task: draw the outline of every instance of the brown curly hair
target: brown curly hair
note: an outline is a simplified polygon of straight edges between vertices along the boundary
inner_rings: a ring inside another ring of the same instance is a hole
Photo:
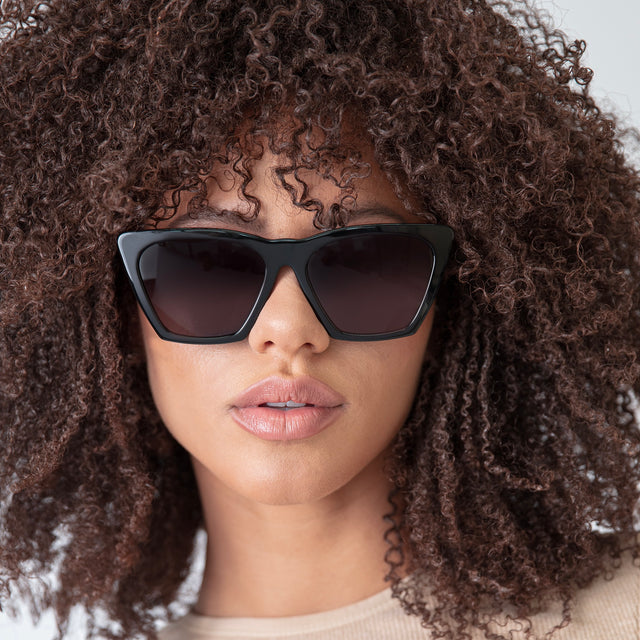
[[[0,451],[0,598],[29,594],[37,610],[54,607],[63,633],[72,607],[79,604],[89,612],[91,637],[152,636],[155,617],[169,615],[187,571],[202,516],[189,458],[163,427],[152,402],[138,338],[134,302],[114,253],[117,234],[174,213],[181,191],[203,195],[203,180],[215,163],[232,160],[245,185],[251,180],[250,164],[242,161],[247,136],[260,137],[291,162],[279,175],[298,205],[315,213],[317,227],[337,226],[348,212],[349,193],[367,167],[341,131],[353,113],[374,147],[375,157],[408,208],[454,229],[456,244],[440,293],[431,351],[411,416],[397,437],[388,469],[395,486],[387,559],[394,595],[440,637],[453,638],[473,626],[488,629],[482,613],[513,605],[525,617],[558,595],[565,603],[564,624],[570,619],[570,593],[613,567],[625,544],[639,551],[632,537],[640,476],[640,432],[634,411],[640,371],[636,355],[640,334],[640,178],[624,157],[614,118],[599,111],[587,91],[591,72],[580,65],[583,43],[570,43],[529,9],[497,0],[94,0],[29,0],[2,2],[0,54]],[[301,168],[318,170],[345,188],[345,198],[326,210],[299,187]],[[428,576],[439,603],[429,608],[420,577]],[[44,585],[34,589],[26,576],[42,576]],[[399,582],[402,564],[412,578]]]

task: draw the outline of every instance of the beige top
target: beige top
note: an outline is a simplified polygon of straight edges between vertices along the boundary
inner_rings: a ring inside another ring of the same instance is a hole
[[[160,640],[279,640],[353,640],[357,639],[392,640],[428,640],[432,635],[421,626],[419,618],[405,614],[397,600],[391,597],[391,590],[387,589],[369,598],[341,608],[321,613],[281,618],[217,618],[190,614],[160,632]],[[611,580],[600,579],[577,594],[570,624],[553,635],[553,640],[640,640],[640,568],[627,561]],[[531,618],[534,631],[541,637],[561,620],[560,606],[554,611],[536,615]],[[496,627],[496,631],[507,637],[508,629],[513,629],[512,640],[523,640],[525,636],[517,623]],[[472,635],[473,640],[484,639],[484,634],[477,632]]]

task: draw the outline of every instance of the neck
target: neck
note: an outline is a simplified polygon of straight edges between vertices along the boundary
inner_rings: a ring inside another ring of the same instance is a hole
[[[301,504],[274,505],[257,503],[233,493],[195,460],[194,467],[203,506],[208,537],[206,562],[202,586],[195,610],[202,615],[226,617],[280,617],[310,614],[342,607],[380,592],[389,585],[383,578],[389,570],[383,556],[389,548],[383,537],[390,524],[382,518],[392,510],[387,498],[392,488],[384,476],[381,457],[340,490],[322,498]]]

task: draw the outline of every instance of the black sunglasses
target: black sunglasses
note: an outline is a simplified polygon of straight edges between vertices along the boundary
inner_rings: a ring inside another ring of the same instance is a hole
[[[177,229],[128,232],[118,236],[118,247],[139,304],[160,338],[176,342],[206,344],[235,342],[247,337],[272,290],[279,270],[286,265],[292,267],[303,293],[331,338],[355,341],[383,340],[410,335],[417,330],[432,304],[451,248],[453,233],[448,226],[427,224],[381,224],[340,228],[302,239],[268,239],[235,231],[216,229]]]

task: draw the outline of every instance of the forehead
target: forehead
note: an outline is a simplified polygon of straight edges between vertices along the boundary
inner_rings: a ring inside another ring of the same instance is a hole
[[[281,152],[269,139],[251,137],[249,143],[230,145],[224,154],[217,155],[209,172],[201,176],[197,190],[165,193],[165,202],[179,202],[174,215],[161,226],[220,226],[249,227],[261,233],[283,216],[302,216],[315,229],[342,226],[347,223],[424,221],[415,215],[413,220],[409,209],[399,193],[400,180],[391,181],[382,170],[375,157],[372,144],[362,136],[357,144],[330,149],[328,153],[310,140],[299,146],[297,154]]]

